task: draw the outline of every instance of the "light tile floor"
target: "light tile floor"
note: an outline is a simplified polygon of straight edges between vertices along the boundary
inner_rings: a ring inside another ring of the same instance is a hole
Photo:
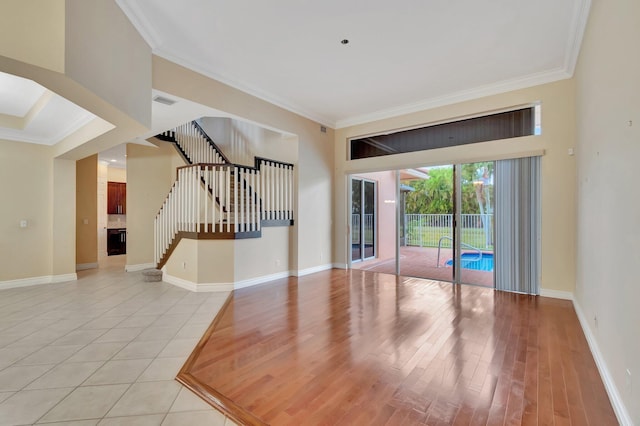
[[[0,425],[46,424],[51,425],[231,425],[235,424],[173,379],[227,298],[228,293],[193,293],[165,283],[143,282],[141,272],[124,273],[125,256],[112,256],[100,260],[100,269],[79,272],[77,282],[0,290]]]

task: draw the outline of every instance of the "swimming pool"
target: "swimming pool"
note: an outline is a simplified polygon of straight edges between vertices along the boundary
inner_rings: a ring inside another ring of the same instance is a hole
[[[493,253],[482,253],[482,257],[476,252],[466,252],[461,254],[461,267],[467,269],[479,270],[484,271],[493,271],[494,267],[494,257]],[[450,259],[445,262],[445,266],[453,266],[453,259]]]

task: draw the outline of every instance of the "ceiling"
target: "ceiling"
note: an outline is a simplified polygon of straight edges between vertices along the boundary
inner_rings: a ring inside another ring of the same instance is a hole
[[[172,102],[170,105],[158,102],[152,102],[152,127],[148,132],[135,139],[127,142],[143,145],[152,146],[154,145],[146,140],[162,132],[176,127],[187,122],[203,117],[221,117],[238,118],[223,112],[155,89],[152,89],[152,99],[163,98]],[[121,168],[126,168],[126,143],[122,143],[99,153],[99,160],[103,162],[110,167]],[[279,131],[276,129],[269,129],[275,131]]]
[[[62,97],[48,90],[34,81],[0,72],[0,139],[49,145],[53,145],[82,127],[94,119],[95,115]]]
[[[115,146],[103,151],[98,154],[98,160],[102,162],[109,167],[124,169],[126,169],[126,142]]]
[[[394,2],[378,0],[342,2],[331,0],[312,2],[287,0],[230,2],[219,0],[115,0],[156,54],[331,127],[337,128],[571,77],[573,73],[591,0],[546,0],[532,1],[494,0],[490,2],[433,0],[429,1],[405,0]],[[0,139],[54,145],[90,122],[96,116],[30,80],[0,72]],[[133,142],[145,143],[144,138],[201,116],[226,116],[221,112],[154,90],[153,96],[159,95],[179,101],[173,107],[152,102],[152,129]],[[120,151],[112,153],[121,161],[124,154]]]
[[[164,0],[115,0],[156,54],[312,119],[335,128],[567,78],[572,76],[591,0],[485,1],[469,0],[404,0],[393,2],[386,0],[349,1],[327,0],[320,2],[293,0],[266,1],[185,0],[180,2]]]

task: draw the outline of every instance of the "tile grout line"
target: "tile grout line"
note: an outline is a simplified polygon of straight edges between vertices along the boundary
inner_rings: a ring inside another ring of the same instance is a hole
[[[78,389],[89,387],[104,387],[114,385],[128,385],[101,418],[73,419],[78,420],[103,420],[122,399],[138,381],[152,363],[169,358],[160,356],[172,342],[198,340],[205,330],[193,332],[201,329],[200,321],[190,324],[196,317],[205,318],[208,324],[219,308],[210,295],[195,296],[191,293],[175,289],[165,284],[161,287],[146,288],[142,282],[135,281],[125,274],[126,280],[115,280],[118,284],[114,286],[110,285],[112,273],[107,272],[107,277],[97,275],[80,277],[80,281],[88,280],[79,295],[77,283],[64,289],[62,295],[59,287],[55,291],[48,289],[40,295],[34,286],[25,291],[16,291],[11,295],[14,300],[21,301],[21,308],[30,314],[21,317],[18,311],[10,310],[9,315],[2,315],[1,318],[14,318],[13,324],[0,331],[0,335],[5,334],[12,336],[8,331],[30,321],[43,322],[50,320],[51,324],[9,341],[4,348],[43,330],[51,330],[52,334],[63,333],[43,346],[32,345],[37,348],[21,355],[4,368],[18,367],[35,368],[48,363],[24,364],[17,363],[38,352],[59,346],[78,346],[73,352],[51,364],[49,369],[11,393],[10,398],[19,393],[27,391],[27,387],[60,366],[91,362],[98,364],[87,377],[75,386],[59,386],[32,390],[69,389],[56,403],[34,421],[40,422]],[[146,367],[130,378],[121,379],[131,383],[107,383],[92,385],[86,382],[110,362],[146,359],[142,357],[115,359],[127,346],[136,341],[138,336],[153,327],[166,327],[170,334],[162,338],[152,338],[149,342],[159,341],[163,343]],[[155,317],[152,322],[139,328],[140,332],[132,339],[109,342],[96,342],[103,336],[117,329],[125,330],[132,327],[119,327],[119,325],[132,318],[146,315]],[[123,346],[106,359],[68,361],[91,345],[113,343],[122,342]],[[95,336],[92,340],[76,345],[72,342],[62,345],[52,345],[57,341],[75,332],[87,332],[90,336],[92,330]],[[96,324],[99,328],[84,328],[91,322],[112,317],[121,317],[119,321],[110,323],[108,327],[100,328],[100,322]],[[182,390],[187,388],[178,383],[179,388],[166,411],[156,413],[165,421]],[[170,319],[163,325],[155,325],[167,317],[175,316],[180,325],[171,330],[174,323]],[[214,411],[222,416],[227,424],[227,417],[213,406],[205,410],[191,410],[208,412]],[[35,297],[36,305],[24,303]],[[137,284],[133,293],[129,284]],[[55,327],[56,323],[62,325],[58,331]],[[49,297],[53,294],[57,295],[53,301]],[[8,307],[2,304],[0,312]],[[15,304],[9,304],[9,308],[15,308]],[[35,313],[36,307],[40,307],[40,311]],[[95,307],[93,313],[89,307]],[[112,291],[105,290],[114,287]]]

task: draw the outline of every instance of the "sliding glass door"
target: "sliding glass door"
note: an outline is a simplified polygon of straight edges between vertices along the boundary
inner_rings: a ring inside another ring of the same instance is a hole
[[[454,167],[450,165],[407,169],[399,171],[401,200],[403,204],[399,209],[402,215],[399,221],[400,228],[398,234],[405,238],[400,238],[398,262],[400,275],[417,277],[442,281],[453,281],[453,240],[454,186],[453,173]]]
[[[494,245],[493,216],[494,194],[493,188],[494,162],[483,162],[400,170],[400,198],[402,202],[399,234],[399,268],[400,275],[494,287],[493,250]]]
[[[460,214],[458,222],[460,241],[460,269],[459,282],[490,287],[494,287],[494,206],[495,202],[494,191],[494,162],[465,163],[457,167],[460,172]]]
[[[354,262],[376,257],[376,183],[365,179],[352,177],[351,181],[352,191],[351,200],[351,261]]]
[[[540,157],[529,158],[426,167],[371,173],[351,177],[351,259],[356,269],[489,287],[509,291],[537,294],[539,277],[539,189]]]

